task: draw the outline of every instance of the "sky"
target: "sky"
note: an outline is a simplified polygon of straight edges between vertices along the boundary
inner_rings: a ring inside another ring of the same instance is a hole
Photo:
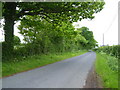
[[[96,15],[95,13],[95,18],[92,20],[87,20],[87,19],[77,22],[76,22],[73,24],[77,27],[75,28],[79,28],[85,26],[89,28],[89,30],[93,31],[94,37],[97,41],[100,46],[103,45],[103,33],[104,35],[104,45],[117,45],[118,43],[118,3],[120,0],[105,0],[106,5],[105,3],[104,8],[104,9],[98,13]]]
[[[104,0],[106,4],[104,5],[104,9],[98,13],[96,15],[95,13],[95,18],[93,20],[89,20],[85,19],[84,20],[73,23],[73,25],[77,28],[84,27],[82,26],[88,27],[90,31],[93,31],[94,37],[97,42],[98,42],[99,46],[103,45],[103,33],[104,35],[104,45],[117,45],[118,43],[118,3],[120,0]],[[23,40],[22,34],[21,36],[18,32],[20,31],[17,28],[18,24],[19,26],[19,21],[16,25],[15,23],[14,30],[15,28],[14,33],[15,35],[20,37],[20,38],[23,43],[23,41],[22,38]],[[4,41],[4,35],[3,28],[0,28],[0,41]]]

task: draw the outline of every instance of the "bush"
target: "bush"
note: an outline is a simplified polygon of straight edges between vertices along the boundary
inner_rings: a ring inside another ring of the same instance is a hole
[[[95,51],[101,52],[101,51],[106,53],[107,54],[112,55],[110,56],[115,56],[115,57],[120,59],[120,45],[115,45],[111,46],[104,46],[100,47]]]

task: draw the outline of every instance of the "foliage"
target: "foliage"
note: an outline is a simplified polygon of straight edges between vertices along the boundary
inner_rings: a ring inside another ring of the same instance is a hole
[[[52,24],[45,20],[39,20],[41,19],[37,16],[31,17],[33,16],[29,16],[27,17],[21,21],[21,25],[18,27],[20,31],[20,33],[24,36],[24,40],[30,45],[32,44],[32,49],[33,49],[36,51],[41,51],[42,53],[46,53],[52,51],[61,52],[63,51],[63,47],[65,47],[65,45],[68,45],[64,43],[67,42],[62,40],[64,39],[65,41],[65,38],[70,37],[71,37],[71,32],[74,32],[74,28],[71,23],[67,22],[68,23],[61,22],[61,26],[57,25],[55,25],[53,26]],[[38,49],[36,50],[34,49]]]
[[[92,46],[93,48],[95,44],[89,44],[88,41],[94,42],[93,34],[88,33],[90,32],[92,33],[92,31],[86,31],[89,32],[84,34],[89,34],[89,38],[90,36],[91,38],[90,40],[86,40],[86,36],[85,38],[84,35],[81,35],[82,31],[81,29],[79,30],[75,30],[73,26],[72,27],[72,23],[68,22],[59,22],[59,25],[57,24],[47,22],[49,21],[43,20],[38,16],[26,16],[21,22],[21,26],[20,24],[18,28],[20,31],[20,35],[21,33],[24,37],[24,41],[28,43],[27,44],[29,47],[30,53],[42,53],[59,52],[70,51],[82,49],[84,46],[84,45],[80,43],[84,43],[89,46],[86,48],[91,49]]]
[[[20,43],[21,42],[19,37],[18,36],[14,36],[14,45],[19,45]]]
[[[118,72],[118,59],[114,57],[108,56],[107,59],[108,61],[107,62],[112,71]]]
[[[53,3],[49,2],[4,2],[2,12],[3,10],[3,16],[5,20],[4,31],[5,29],[5,40],[6,44],[4,50],[9,53],[6,54],[12,54],[13,50],[13,41],[14,23],[15,21],[23,19],[26,15],[35,16],[33,15],[38,15],[40,18],[45,20],[51,23],[52,22],[56,23],[57,24],[62,21],[68,21],[73,22],[78,20],[82,21],[81,20],[86,18],[87,19],[93,19],[94,17],[94,13],[100,12],[103,8],[104,4],[104,2],[51,2]]]
[[[21,2],[7,3],[7,2],[3,4],[4,8],[3,6],[3,16],[5,16],[9,14],[8,12],[6,15],[6,11],[9,10],[10,12],[10,9],[5,5],[17,5],[15,6],[19,9],[16,9],[15,20],[21,19],[19,18],[22,17],[25,15],[29,15],[33,16],[34,15],[38,15],[44,19],[48,19],[48,18],[53,20],[55,21],[62,20],[66,20],[75,21],[80,20],[81,22],[81,20],[86,18],[87,20],[87,18],[92,19],[94,18],[93,14],[96,13],[100,12],[103,8],[104,2],[99,2],[96,1],[92,2]]]
[[[95,50],[99,52],[98,56],[96,57],[98,57],[96,63],[96,69],[98,74],[102,77],[105,87],[110,88],[118,88],[118,70],[119,72],[118,66],[118,62],[120,59],[120,45],[114,45],[112,46],[103,46],[96,49]],[[107,75],[108,73],[109,75],[109,76]]]
[[[116,56],[115,57],[120,59],[120,45],[114,45],[112,46],[104,46],[97,48],[97,50],[98,52],[102,51],[112,56]]]
[[[83,45],[86,44],[88,46],[87,49],[91,49],[91,47],[94,47],[94,44],[89,44],[88,41],[84,35],[80,34],[82,33],[82,29],[81,28],[77,30],[76,31],[72,24],[73,23],[67,22],[59,22],[59,25],[54,23],[51,23],[43,19],[43,20],[37,15],[35,16],[28,16],[24,17],[21,21],[21,23],[18,28],[20,31],[19,33],[23,35],[24,36],[24,40],[26,43],[27,44],[22,44],[15,46],[15,48],[13,52],[14,56],[11,57],[11,58],[9,58],[5,56],[3,56],[3,60],[11,60],[17,57],[27,57],[31,55],[41,54],[58,53],[69,52],[78,50],[87,48]],[[94,40],[93,35],[88,33],[90,38],[91,35],[92,39],[90,41]],[[91,33],[93,32],[91,31],[90,31]],[[89,32],[88,30],[87,32]]]
[[[0,19],[2,19],[2,2],[0,0]],[[0,27],[1,29],[1,25],[0,23]]]
[[[86,40],[86,42],[85,43],[81,42],[81,43],[86,49],[90,49],[95,48],[96,45],[97,47],[97,41],[94,39],[93,32],[88,30],[90,29],[86,27],[82,27],[82,28],[77,29],[81,31],[80,35],[81,34]]]
[[[97,56],[95,64],[96,71],[101,78],[103,83],[104,88],[118,88],[118,59],[112,56],[109,56],[109,55],[102,52],[101,53],[97,53]]]

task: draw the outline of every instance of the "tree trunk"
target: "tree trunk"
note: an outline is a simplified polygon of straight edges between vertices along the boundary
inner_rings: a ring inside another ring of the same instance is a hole
[[[13,47],[13,42],[14,36],[13,38],[14,34],[14,25],[16,10],[16,3],[14,2],[6,2],[4,6],[4,11],[5,9],[4,14],[5,24],[4,28],[5,32],[5,45],[3,49],[4,50],[3,53],[4,51],[3,55],[5,52],[5,55],[12,55],[13,50],[14,46]]]

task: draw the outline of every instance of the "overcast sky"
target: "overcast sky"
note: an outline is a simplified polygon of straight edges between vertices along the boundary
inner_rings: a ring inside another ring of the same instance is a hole
[[[95,18],[92,20],[86,20],[86,19],[76,23],[74,23],[75,26],[76,24],[78,28],[84,26],[88,27],[92,32],[93,30],[94,37],[98,42],[99,45],[103,45],[103,32],[104,34],[104,44],[107,45],[107,44],[110,45],[117,45],[118,43],[118,3],[120,0],[105,0],[105,4],[106,3],[103,10],[100,12],[96,14],[95,13]],[[17,27],[19,23],[17,23],[14,27],[15,29],[14,34],[20,37],[22,41],[23,37],[18,33],[20,31],[17,28]],[[4,39],[4,34],[2,29],[0,29],[0,41],[3,41]]]
[[[99,45],[103,45],[103,32],[104,34],[104,45],[117,45],[118,43],[118,3],[120,0],[105,0],[105,4],[106,3],[103,10],[100,12],[96,14],[95,13],[95,18],[92,20],[91,21],[87,20],[83,20],[79,22],[73,24],[76,24],[78,28],[84,26],[88,27],[91,31],[93,31],[95,39],[98,41]]]

